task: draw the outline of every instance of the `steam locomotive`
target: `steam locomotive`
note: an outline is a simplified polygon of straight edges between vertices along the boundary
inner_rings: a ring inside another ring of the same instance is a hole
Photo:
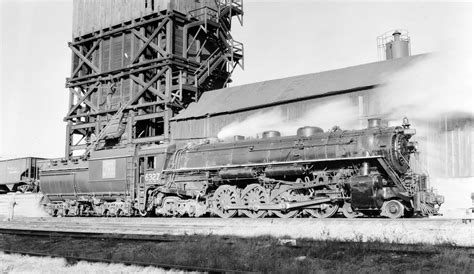
[[[416,133],[405,118],[402,126],[392,127],[382,126],[379,119],[372,119],[365,130],[343,130],[337,127],[327,132],[317,127],[303,127],[298,129],[296,135],[282,137],[278,131],[265,131],[261,138],[249,139],[239,136],[228,142],[212,139],[196,144],[165,144],[127,147],[92,151],[89,159],[53,160],[41,172],[41,191],[47,198],[46,210],[53,216],[180,216],[197,217],[207,215],[229,218],[235,216],[244,216],[255,218],[274,216],[283,218],[298,217],[329,218],[340,212],[348,218],[364,215],[394,218],[435,215],[444,199],[428,188],[426,175],[414,173],[410,166],[410,155],[416,152],[417,144],[409,139]]]

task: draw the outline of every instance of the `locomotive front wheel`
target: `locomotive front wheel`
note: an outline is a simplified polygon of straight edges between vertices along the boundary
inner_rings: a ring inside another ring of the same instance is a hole
[[[381,215],[392,219],[401,218],[403,215],[405,208],[402,203],[396,200],[389,200],[391,201],[386,201],[382,206],[382,211]]]
[[[226,207],[232,205],[239,203],[240,199],[239,200],[239,195],[236,187],[228,185],[221,185],[215,192],[213,196],[214,201],[213,206],[213,212],[217,215],[222,218],[229,218],[235,216],[238,210],[230,210]]]
[[[335,215],[337,212],[339,208],[339,205],[335,204],[322,204],[322,208],[316,209],[306,209],[307,212],[312,216],[316,218],[329,218]]]
[[[358,212],[354,211],[350,203],[344,203],[343,208],[342,206],[342,211],[343,215],[347,218],[355,218],[359,216],[360,214]]]
[[[259,210],[259,205],[267,204],[269,200],[269,196],[265,188],[258,184],[252,184],[243,189],[241,197],[243,205],[250,207],[252,209],[244,210],[242,211],[245,216],[252,218],[260,218],[264,216],[267,212],[266,210]]]

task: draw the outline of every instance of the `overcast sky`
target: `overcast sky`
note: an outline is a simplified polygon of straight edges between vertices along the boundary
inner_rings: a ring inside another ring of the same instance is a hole
[[[245,71],[236,70],[233,77],[234,85],[242,84],[339,68],[377,61],[376,37],[389,30],[404,29],[409,30],[412,41],[412,54],[417,54],[438,51],[456,51],[466,55],[466,62],[472,62],[472,5],[470,1],[460,2],[429,2],[425,1],[395,2],[384,1],[370,2],[340,1],[270,1],[244,0],[244,26],[240,27],[234,20],[233,37],[245,44]],[[72,1],[30,0],[0,0],[0,53],[0,157],[38,156],[45,157],[64,157],[65,127],[63,120],[67,110],[68,93],[64,86],[66,77],[70,74],[71,53],[67,46],[72,37]]]

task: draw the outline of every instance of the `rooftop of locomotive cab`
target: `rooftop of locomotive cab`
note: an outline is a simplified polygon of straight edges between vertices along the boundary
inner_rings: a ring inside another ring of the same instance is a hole
[[[260,82],[210,91],[205,92],[197,103],[192,103],[171,120],[183,120],[202,117],[248,110],[290,102],[332,95],[366,89],[377,87],[379,85],[386,83],[391,75],[404,69],[427,57],[428,53],[406,57],[364,64],[340,69],[302,75]]]

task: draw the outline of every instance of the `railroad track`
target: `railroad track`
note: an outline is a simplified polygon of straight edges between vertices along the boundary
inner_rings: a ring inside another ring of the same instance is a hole
[[[18,229],[0,228],[0,237],[7,235],[18,237],[31,237],[44,238],[50,240],[56,240],[60,239],[65,240],[72,238],[86,239],[92,241],[105,239],[110,240],[142,242],[176,242],[180,241],[179,236],[163,235],[137,234],[111,233],[90,232],[70,231],[47,230],[31,229]],[[70,255],[62,254],[56,254],[53,252],[47,252],[29,251],[13,249],[0,248],[0,252],[7,254],[17,254],[30,256],[62,258],[66,259],[68,263],[75,263],[79,261],[83,261],[95,263],[118,264],[141,266],[150,266],[165,269],[171,269],[187,271],[194,271],[214,273],[240,273],[244,271],[232,269],[213,268],[175,264],[170,264],[151,262],[146,262],[135,260],[118,260],[95,257],[95,258],[74,255],[74,252],[70,252]]]
[[[201,245],[203,238],[208,240],[209,236],[195,235],[164,235],[113,233],[71,231],[45,230],[36,229],[0,228],[0,237],[4,243],[0,243],[0,252],[8,254],[18,254],[32,256],[65,258],[70,265],[82,261],[94,263],[117,264],[140,266],[150,266],[165,269],[173,269],[187,271],[195,271],[215,273],[230,272],[245,272],[233,269],[217,268],[151,261],[131,260],[123,258],[117,259],[107,258],[108,252],[102,251],[101,256],[84,256],[84,254],[89,255],[88,251],[78,249],[77,240],[83,244],[107,240],[114,243],[136,245],[153,243],[171,245],[178,249],[183,247],[182,243],[188,244]],[[309,250],[315,246],[326,247],[337,246],[339,250],[358,250],[365,254],[384,254],[384,256],[402,258],[408,256],[415,256],[430,257],[441,254],[447,250],[461,250],[474,259],[474,247],[457,247],[446,245],[430,246],[421,245],[387,244],[369,242],[365,243],[333,241],[322,241],[306,239],[282,239],[281,243],[275,244],[291,249]],[[17,243],[35,242],[42,243],[49,242],[50,246],[57,248],[60,241],[62,245],[68,246],[74,239],[77,243],[66,249],[62,248],[46,252],[34,244],[32,250],[28,250],[26,246],[17,246]],[[224,241],[225,245],[232,249],[235,243],[244,240],[238,237],[212,235],[210,241]],[[268,239],[263,239],[264,242],[268,243]]]
[[[172,270],[195,271],[213,273],[250,273],[247,271],[243,271],[226,269],[216,268],[211,268],[195,266],[182,265],[172,264],[168,264],[149,262],[145,262],[125,260],[115,260],[99,258],[93,258],[77,256],[71,255],[72,256],[57,255],[49,253],[34,252],[13,250],[0,250],[0,252],[7,254],[16,254],[28,256],[43,257],[59,258],[63,258],[70,264],[76,263],[80,261],[95,263],[115,264],[119,264],[139,266],[147,267],[151,266],[167,270]]]
[[[282,219],[272,218],[260,219],[238,218],[227,219],[211,218],[112,218],[93,217],[89,218],[30,218],[16,219],[12,222],[0,222],[0,229],[49,230],[86,233],[84,232],[115,234],[180,235],[230,235],[242,237],[252,237],[270,235],[278,238],[290,235],[294,238],[306,238],[316,240],[331,240],[370,241],[376,239],[391,243],[396,242],[407,244],[415,243],[432,244],[443,244],[443,242],[458,246],[474,246],[474,222],[465,222],[460,219],[402,219],[398,220],[386,219],[346,219],[340,218],[318,219]]]

